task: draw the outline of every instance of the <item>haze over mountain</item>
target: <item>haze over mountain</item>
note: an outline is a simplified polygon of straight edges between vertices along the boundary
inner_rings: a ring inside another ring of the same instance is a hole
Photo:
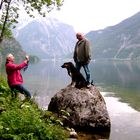
[[[111,26],[106,28],[102,30],[92,31],[85,35],[91,41],[92,45],[92,49],[94,56],[95,59],[136,59],[140,57],[140,12],[129,18],[114,26]]]
[[[75,32],[72,26],[66,24],[58,21],[59,20],[48,18],[44,19],[40,19],[42,20],[37,19],[30,22],[24,26],[19,27],[15,30],[14,31],[14,35],[21,45],[24,51],[25,51],[30,54],[35,55],[41,58],[62,58],[66,57],[73,51],[76,39],[75,36]]]
[[[22,47],[27,53],[38,56],[41,58],[72,58],[73,51],[75,44],[76,40],[75,36],[75,32],[72,26],[66,24],[59,21],[55,19],[47,18],[48,19],[40,20],[34,20],[27,24],[23,26],[21,26],[14,31],[15,38],[18,40]],[[92,31],[86,34],[86,37],[91,41],[92,59],[125,59],[129,60],[136,59],[140,58],[140,12],[114,26],[111,26],[101,30]]]

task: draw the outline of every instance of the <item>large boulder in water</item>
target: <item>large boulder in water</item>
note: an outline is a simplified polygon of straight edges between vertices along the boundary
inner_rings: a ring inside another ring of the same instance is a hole
[[[66,88],[62,89],[54,95],[51,100],[48,107],[48,110],[53,112],[59,115],[62,109],[63,110],[64,110],[70,114],[65,123],[70,127],[72,127],[79,130],[91,131],[94,130],[110,130],[110,120],[109,115],[107,110],[105,101],[104,99],[98,90],[95,86],[91,86],[90,88],[86,88],[78,89],[74,87],[68,86]]]

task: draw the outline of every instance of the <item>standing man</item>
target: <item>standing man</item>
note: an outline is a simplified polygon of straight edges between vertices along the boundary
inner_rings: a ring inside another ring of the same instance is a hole
[[[18,65],[14,63],[14,57],[11,53],[7,55],[6,58],[6,64],[5,64],[7,76],[8,84],[12,91],[12,95],[14,96],[15,93],[15,95],[16,97],[16,93],[15,92],[14,94],[14,90],[16,90],[23,94],[28,98],[31,98],[31,95],[29,91],[23,87],[23,80],[22,76],[20,72],[20,70],[26,67],[27,67],[29,60],[29,56],[26,56],[24,61],[20,64]]]
[[[77,70],[80,71],[81,67],[83,67],[86,75],[86,79],[88,84],[87,87],[91,86],[90,85],[90,71],[88,66],[90,62],[91,58],[90,45],[89,41],[80,33],[78,33],[77,32],[76,37],[78,40],[76,43],[74,51],[74,56],[73,56],[76,66]]]

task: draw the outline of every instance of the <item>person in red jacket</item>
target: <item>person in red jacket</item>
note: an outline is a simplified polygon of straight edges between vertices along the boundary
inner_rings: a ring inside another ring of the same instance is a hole
[[[28,65],[29,60],[29,56],[26,56],[24,61],[20,64],[19,65],[14,63],[14,56],[12,54],[8,54],[6,58],[6,64],[5,64],[7,76],[8,84],[11,89],[13,94],[12,95],[13,97],[15,93],[15,97],[16,96],[16,92],[14,93],[15,89],[16,90],[23,94],[28,98],[31,98],[31,95],[29,91],[25,88],[24,88],[23,84],[23,80],[22,76],[20,72],[20,70],[27,67]]]

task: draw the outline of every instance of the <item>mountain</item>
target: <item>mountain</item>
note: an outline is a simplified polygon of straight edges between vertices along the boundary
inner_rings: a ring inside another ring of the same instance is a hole
[[[91,41],[92,47],[92,51],[94,59],[127,59],[131,60],[140,57],[140,12],[139,12],[131,17],[130,17],[125,20],[114,26],[111,26],[101,30],[93,31],[90,32],[86,34],[86,37]]]
[[[10,53],[14,54],[15,58],[15,61],[18,62],[22,61],[23,59],[24,56],[25,58],[26,52],[22,50],[21,45],[20,46],[19,42],[17,42],[14,38],[8,39],[4,38],[2,42],[1,44],[0,42],[0,65],[3,63],[5,63],[5,59],[7,54]]]
[[[75,32],[72,26],[66,24],[59,21],[55,19],[47,18],[42,18],[44,19],[39,19],[33,20],[24,26],[21,26],[17,28],[13,31],[14,35],[14,37],[18,40],[22,47],[24,51],[25,51],[29,54],[35,55],[41,58],[45,58],[43,59],[50,58],[63,58],[69,56],[69,54],[72,54],[74,47],[76,41]]]

